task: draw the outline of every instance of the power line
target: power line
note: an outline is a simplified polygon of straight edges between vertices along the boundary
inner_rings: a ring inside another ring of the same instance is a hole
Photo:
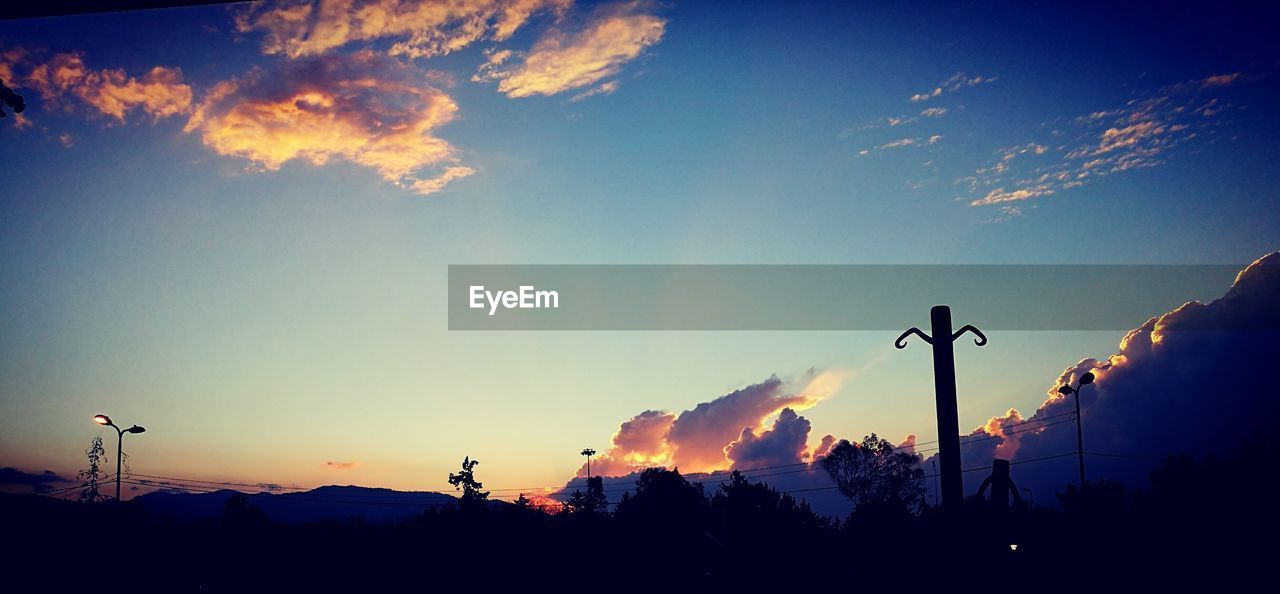
[[[73,491],[87,487],[91,481],[86,481],[79,484],[43,492],[35,493],[38,495],[42,495],[59,497]],[[101,477],[96,480],[100,482],[105,482],[111,480],[114,474],[109,474],[104,477]]]
[[[1134,459],[1156,461],[1160,461],[1162,462],[1167,460],[1167,458],[1163,457],[1118,454],[1091,452],[1085,452],[1086,455],[1108,457],[1128,459]]]
[[[1001,426],[1002,429],[1021,426],[1026,424],[1043,422],[1050,419],[1066,416],[1072,416],[1075,414],[1072,410],[1067,412],[1049,415],[1043,417],[1026,419],[1018,422]],[[914,445],[921,445],[936,444],[940,440],[929,440],[931,441],[918,442]],[[939,449],[935,447],[927,449],[930,451]],[[999,434],[990,434],[994,436]]]
[[[79,484],[41,492],[37,492],[38,495],[54,495],[67,492],[86,487],[90,483],[85,482]]]
[[[126,476],[131,477],[142,477],[148,479],[153,479],[172,480],[192,483],[233,486],[256,487],[261,487],[268,491],[281,490],[311,490],[307,487],[282,485],[274,483],[241,483],[225,481],[211,481],[154,475],[126,472]]]

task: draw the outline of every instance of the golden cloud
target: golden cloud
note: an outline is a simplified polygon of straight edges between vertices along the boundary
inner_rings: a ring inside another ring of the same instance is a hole
[[[561,12],[571,4],[571,0],[463,0],[447,2],[423,2],[411,0],[281,0],[277,2],[254,4],[236,16],[236,28],[241,33],[260,32],[264,34],[262,52],[296,58],[324,54],[351,43],[391,39],[399,39],[389,50],[389,54],[420,58],[447,54],[482,39],[505,40],[537,13],[547,11]]]
[[[498,91],[512,98],[539,95],[554,95],[568,90],[587,87],[619,73],[626,63],[638,57],[644,50],[660,41],[665,31],[666,20],[642,10],[649,5],[640,3],[624,3],[602,7],[589,17],[581,30],[570,32],[558,29],[549,30],[520,60],[514,60],[509,52],[494,52],[473,79],[478,82],[498,80]],[[616,81],[610,81],[579,97],[611,92],[617,88]]]
[[[278,71],[254,70],[244,77],[216,84],[197,106],[184,131],[199,134],[205,145],[222,155],[240,157],[265,170],[277,170],[291,160],[301,160],[319,167],[338,157],[374,169],[386,180],[424,195],[441,190],[448,182],[474,173],[473,169],[458,165],[454,146],[433,135],[434,130],[456,118],[457,104],[441,90],[421,83],[431,78],[417,70],[367,51],[347,56],[324,56],[291,62]],[[422,177],[423,169],[434,166],[445,168],[434,177]]]
[[[34,61],[28,52],[19,48],[0,53],[0,75],[17,86],[35,89],[45,101],[56,105],[68,98],[73,98],[122,124],[130,112],[140,111],[155,120],[188,113],[192,110],[193,95],[191,87],[183,83],[181,69],[156,66],[141,77],[128,76],[123,69],[92,70],[84,64],[83,56],[77,53],[59,53],[44,61]]]

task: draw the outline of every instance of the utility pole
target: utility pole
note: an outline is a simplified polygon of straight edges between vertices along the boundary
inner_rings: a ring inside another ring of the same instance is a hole
[[[1080,488],[1083,490],[1085,483],[1085,466],[1082,433],[1082,425],[1080,395],[1080,390],[1083,386],[1091,384],[1094,379],[1094,375],[1090,372],[1086,372],[1078,379],[1076,387],[1072,388],[1069,384],[1061,386],[1057,391],[1064,396],[1070,395],[1074,395],[1075,415],[1077,426],[1077,450],[1079,470],[1079,480]]]
[[[589,480],[591,476],[590,467],[591,457],[597,453],[594,449],[588,448],[581,451],[581,455],[586,456],[587,460],[587,477]]]
[[[931,462],[934,481],[934,501],[935,507],[939,502],[940,493],[939,482],[939,478],[936,459]]]
[[[972,325],[965,325],[953,333],[950,308],[944,304],[931,307],[931,336],[914,327],[902,333],[893,344],[900,350],[906,347],[905,339],[914,334],[933,347],[933,361],[935,385],[935,400],[939,441],[939,456],[941,460],[942,504],[945,510],[957,510],[963,503],[963,481],[961,465],[953,342],[966,332],[971,332],[976,336],[975,345],[982,346],[988,342],[984,334]]]

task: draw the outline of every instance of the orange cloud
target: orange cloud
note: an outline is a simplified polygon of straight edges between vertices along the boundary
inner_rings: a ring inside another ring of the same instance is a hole
[[[984,434],[992,436],[1002,436],[996,449],[995,456],[1004,459],[1011,459],[1016,452],[1019,444],[1020,434],[1011,432],[1013,427],[1025,422],[1020,412],[1013,408],[1009,408],[1003,416],[991,417],[984,425],[973,432],[973,434]]]
[[[510,52],[493,52],[473,80],[479,82],[498,80],[498,90],[512,98],[539,95],[553,95],[566,91],[590,86],[619,73],[625,64],[639,56],[644,50],[660,41],[665,31],[666,19],[645,12],[646,4],[634,2],[609,5],[596,10],[580,30],[569,32],[559,29],[549,31],[519,60],[514,60]],[[583,99],[590,94],[610,93],[618,87],[616,81],[609,81],[579,96]]]
[[[837,442],[836,438],[830,434],[822,436],[818,446],[814,449],[811,460],[815,462],[825,457],[831,450]],[[914,445],[914,436],[911,436],[912,442]]]
[[[765,466],[784,459],[789,462],[808,458],[807,440],[810,423],[795,412],[811,407],[840,389],[849,374],[843,371],[810,372],[800,378],[803,383],[797,386],[774,377],[703,403],[679,414],[662,411],[646,411],[621,424],[608,450],[592,460],[592,474],[602,476],[623,476],[647,467],[678,467],[684,472],[710,472],[732,468]],[[817,450],[825,454],[834,442],[834,437],[826,436]],[[585,462],[575,476],[586,477]]]
[[[813,406],[821,398],[803,391],[790,393],[783,381],[775,376],[761,383],[749,386],[720,397],[710,402],[700,404],[693,409],[682,413],[671,428],[668,439],[673,448],[673,463],[686,472],[709,472],[731,468],[731,463],[725,454],[726,447],[740,439],[745,428],[762,429],[768,418],[784,409],[802,410]]]
[[[251,5],[236,16],[236,29],[241,33],[263,32],[263,53],[294,58],[324,54],[351,43],[391,39],[399,39],[389,50],[390,55],[421,58],[447,54],[483,39],[506,40],[535,14],[547,11],[561,12],[571,4],[571,0],[459,0],[448,2],[424,2],[409,0],[282,0]]]
[[[156,66],[141,77],[129,76],[121,69],[92,70],[84,64],[83,55],[76,53],[59,53],[44,61],[34,61],[29,52],[18,48],[0,53],[0,78],[13,81],[13,85],[36,90],[45,101],[56,105],[68,98],[73,98],[101,114],[108,116],[120,123],[124,123],[129,113],[139,111],[151,117],[153,121],[191,112],[193,96],[191,87],[183,82],[181,69]]]
[[[348,56],[324,56],[291,62],[278,71],[253,70],[247,77],[217,83],[197,106],[184,131],[199,134],[206,146],[223,155],[245,158],[261,169],[275,171],[293,159],[321,166],[338,157],[373,169],[388,181],[424,195],[438,191],[451,181],[472,174],[475,170],[458,165],[454,146],[434,135],[434,130],[456,118],[457,104],[442,91],[423,83],[432,77],[392,60],[365,51]],[[423,168],[442,165],[444,170],[433,177],[423,177]]]
[[[342,470],[350,469],[356,467],[357,463],[353,461],[340,462],[338,461],[326,461],[324,466],[328,468]]]
[[[22,48],[17,47],[13,48],[0,50],[0,80],[7,81],[8,84],[16,85],[15,67],[26,59],[27,52]]]
[[[611,441],[612,445],[608,451],[592,460],[591,474],[601,476],[622,476],[640,468],[671,465],[670,448],[666,441],[667,435],[676,418],[675,414],[666,412],[649,410],[641,413],[621,424]],[[585,462],[575,476],[586,477],[586,467]]]

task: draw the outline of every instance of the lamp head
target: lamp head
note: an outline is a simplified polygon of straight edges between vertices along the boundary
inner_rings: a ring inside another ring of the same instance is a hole
[[[145,428],[140,426],[135,425],[123,431],[130,433],[141,433],[145,432]]]
[[[106,414],[98,414],[93,417],[93,421],[99,425],[108,426],[114,426],[111,420]]]
[[[588,448],[583,450],[582,449],[581,455],[587,456],[591,456],[596,454],[596,450]]]
[[[1059,394],[1066,395],[1072,394],[1074,391],[1069,385],[1064,385],[1059,387],[1057,391]]]
[[[1095,378],[1091,372],[1087,372],[1079,378],[1079,386],[1088,385],[1092,383]]]

